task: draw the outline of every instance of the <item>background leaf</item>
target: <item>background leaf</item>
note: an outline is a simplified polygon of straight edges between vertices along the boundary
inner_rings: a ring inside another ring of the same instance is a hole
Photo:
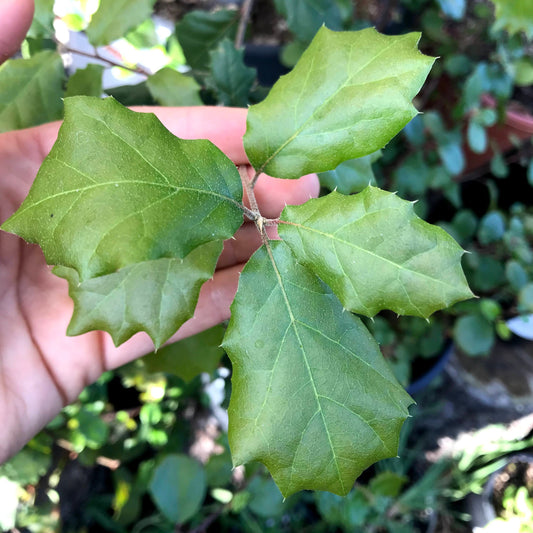
[[[0,68],[0,132],[30,127],[61,118],[63,106],[61,99],[63,91],[64,70],[60,55],[51,51],[43,51],[28,59],[16,59],[5,62]]]
[[[472,296],[461,268],[462,249],[445,231],[422,220],[415,215],[412,204],[377,188],[369,187],[356,196],[346,196],[333,192],[327,196],[309,201],[300,206],[287,206],[280,217],[290,224],[280,224],[278,228],[280,236],[290,247],[298,259],[330,286],[346,308],[361,315],[372,316],[384,308],[403,314],[426,317],[437,310]]]
[[[402,36],[388,37],[370,29],[354,32],[334,32],[322,27],[293,70],[276,83],[264,101],[250,108],[247,119],[247,129],[244,139],[245,150],[254,168],[280,178],[297,178],[307,173],[331,170],[346,160],[367,155],[381,148],[409,122],[417,113],[411,102],[425,80],[434,60],[422,54],[415,48],[420,36],[414,33]]]
[[[256,78],[256,69],[245,66],[243,58],[243,50],[237,50],[232,42],[225,38],[214,51],[210,51],[211,65],[211,76],[208,83],[214,88],[222,105],[236,107],[246,107],[248,104],[248,96]]]
[[[99,8],[94,14],[86,31],[87,35],[91,44],[95,46],[101,46],[106,45],[122,37],[129,31],[141,24],[144,20],[150,16],[156,0],[100,0]]]
[[[192,518],[199,509],[204,499],[206,490],[205,473],[203,467],[195,460],[185,455],[174,454],[165,456],[155,469],[149,485],[149,491],[155,503],[166,518],[175,524],[181,524]]]
[[[220,10],[213,13],[202,11],[193,11],[185,15],[181,21],[176,25],[176,35],[181,46],[187,62],[193,69],[204,70],[208,71],[210,59],[209,52],[217,47],[217,44],[225,38],[234,40],[239,18],[239,12],[234,10]]]
[[[336,190],[340,193],[346,195],[359,192],[369,185],[376,185],[374,173],[372,169],[372,165],[381,155],[381,150],[363,157],[346,161],[342,163],[334,170],[324,172],[319,174],[320,185],[332,191]]]
[[[491,0],[495,7],[495,14],[496,20],[495,25],[495,29],[506,29],[511,35],[523,31],[530,39],[533,38],[533,3],[527,1],[525,2],[502,0]]]
[[[327,490],[344,495],[349,492],[356,477],[372,463],[382,458],[396,455],[400,428],[408,413],[407,408],[411,400],[392,375],[375,342],[360,320],[349,313],[344,313],[341,303],[319,279],[298,262],[283,241],[269,243],[271,251],[263,246],[252,257],[243,270],[223,346],[233,362],[232,394],[229,409],[229,440],[235,465],[258,459],[266,465],[285,497],[301,489]]]
[[[26,37],[37,39],[38,38],[49,38],[53,37],[54,33],[53,23],[54,19],[54,11],[53,13],[54,0],[35,0],[35,8],[34,15],[30,29],[29,29]]]
[[[332,30],[342,30],[342,18],[340,10],[335,1],[329,0],[274,0],[277,11],[286,19],[289,28],[299,40],[306,42],[310,42],[323,24]]]
[[[209,329],[166,346],[155,352],[141,358],[145,368],[149,373],[164,372],[179,376],[186,382],[190,382],[195,377],[204,372],[213,373],[217,368],[224,351],[220,346],[226,329],[221,326],[216,326]]]
[[[109,331],[117,347],[139,331],[144,331],[149,334],[157,348],[176,332],[183,323],[193,316],[201,286],[212,277],[218,257],[222,250],[222,242],[212,242],[197,248],[187,255],[185,259],[169,259],[165,258],[142,262],[122,269],[115,273],[90,279],[80,284],[76,270],[65,267],[56,267],[53,273],[69,281],[69,294],[75,305],[73,316],[66,332],[70,335],[78,335],[94,330]]]
[[[39,242],[49,264],[61,265],[76,269],[81,282],[141,262],[164,258],[184,258],[191,250],[204,243],[231,237],[242,223],[242,212],[238,205],[242,197],[242,185],[235,165],[208,140],[183,140],[172,135],[153,114],[132,112],[110,98],[102,100],[88,97],[75,97],[65,101],[65,118],[56,143],[43,164],[25,201],[16,213],[3,225],[3,229],[16,233],[29,242]]]
[[[83,69],[79,69],[68,79],[65,97],[77,96],[81,95],[98,97],[102,96],[103,91],[102,86],[102,79],[104,68],[102,65],[94,64],[89,64]]]
[[[171,68],[163,68],[148,78],[146,83],[151,94],[156,102],[164,106],[191,106],[202,105],[202,101],[199,94],[200,87],[196,81],[191,77],[185,75]]]

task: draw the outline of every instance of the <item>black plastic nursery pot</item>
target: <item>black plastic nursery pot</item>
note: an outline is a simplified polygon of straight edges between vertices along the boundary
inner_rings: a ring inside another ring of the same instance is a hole
[[[467,497],[466,502],[467,509],[471,519],[470,523],[473,530],[484,527],[490,522],[499,517],[499,494],[503,492],[502,484],[515,485],[518,483],[524,483],[526,480],[519,477],[530,476],[533,484],[533,455],[527,454],[517,454],[508,457],[507,463],[493,473],[485,485],[482,494],[471,494]],[[517,473],[513,479],[513,474],[508,473],[512,466]]]

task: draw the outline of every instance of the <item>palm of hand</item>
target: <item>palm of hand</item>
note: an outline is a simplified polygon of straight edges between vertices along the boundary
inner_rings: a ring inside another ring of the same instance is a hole
[[[151,350],[151,342],[145,334],[138,334],[118,348],[114,347],[109,336],[101,332],[92,332],[76,337],[67,337],[65,333],[73,308],[66,281],[52,275],[39,248],[0,230],[0,308],[2,312],[0,323],[0,411],[7,439],[0,440],[0,464],[9,457],[60,411],[62,406],[75,400],[84,387],[95,380],[105,370],[117,367]],[[0,134],[0,223],[6,220],[19,206],[25,197],[42,161],[51,148],[57,134],[58,124],[48,124],[41,127]],[[229,318],[229,307],[237,287],[238,273],[247,259],[260,243],[260,238],[252,224],[248,222],[237,233],[236,240],[227,241],[213,280],[204,285],[194,317],[182,327],[172,340],[188,336]],[[246,164],[246,158],[242,146],[242,137],[245,127],[246,110],[215,108],[154,109],[164,123],[178,136],[192,138],[209,138],[237,164]],[[315,175],[295,180],[277,180],[263,176],[255,190],[263,215],[275,218],[286,203],[300,203],[318,194],[318,182]]]

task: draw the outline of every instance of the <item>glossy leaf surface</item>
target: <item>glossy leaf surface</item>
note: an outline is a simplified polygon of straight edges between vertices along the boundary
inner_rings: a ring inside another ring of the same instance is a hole
[[[176,25],[176,35],[185,55],[188,65],[194,69],[207,70],[209,66],[210,59],[209,52],[217,47],[218,43],[227,37],[232,41],[235,36],[239,19],[239,12],[234,10],[220,10],[213,13],[202,11],[193,11],[184,16],[182,20]]]
[[[245,150],[254,168],[280,178],[297,178],[308,173],[335,169],[343,161],[367,155],[381,148],[409,122],[417,113],[411,102],[425,80],[434,60],[421,54],[416,47],[420,35],[413,33],[407,35],[390,37],[369,29],[356,32],[334,32],[322,27],[293,70],[276,83],[264,101],[250,108],[247,119],[247,129],[244,139]]]
[[[132,112],[110,98],[103,100],[87,97],[75,97],[66,100],[65,119],[54,147],[44,162],[26,199],[17,212],[3,225],[3,229],[17,234],[29,242],[39,243],[49,264],[62,265],[76,269],[82,282],[90,278],[110,273],[136,263],[163,258],[183,258],[196,247],[207,242],[231,237],[242,223],[242,212],[237,204],[242,199],[242,186],[235,165],[208,140],[182,140],[172,135],[153,114]]]
[[[394,378],[375,341],[359,319],[344,311],[339,301],[317,277],[299,263],[284,242],[270,242],[271,251],[263,245],[243,269],[236,298],[232,306],[232,315],[223,346],[233,362],[232,394],[229,410],[229,437],[234,465],[256,460],[266,464],[285,497],[301,489],[326,490],[347,495],[357,476],[372,463],[382,458],[396,455],[400,428],[408,413],[407,408],[412,401]]]
[[[63,106],[61,99],[63,91],[64,70],[60,55],[51,51],[43,51],[28,59],[18,59],[6,61],[0,68],[0,132],[30,127],[61,118]]]
[[[334,192],[322,198],[311,200],[301,206],[287,206],[280,217],[289,224],[279,224],[279,234],[290,247],[298,259],[331,287],[348,310],[371,317],[384,308],[403,314],[424,317],[457,301],[472,297],[461,267],[462,249],[445,231],[422,220],[415,215],[412,204],[377,188],[369,187],[356,196],[345,196]]]
[[[203,105],[199,95],[200,87],[194,79],[170,68],[163,68],[153,75],[149,77],[146,83],[150,92],[157,103],[164,106],[190,106]]]
[[[193,316],[202,284],[212,277],[222,246],[221,241],[206,244],[193,250],[185,259],[169,259],[165,258],[142,262],[124,268],[114,273],[87,280],[81,284],[75,270],[65,267],[56,267],[53,273],[68,280],[69,284],[69,294],[75,303],[74,312],[67,331],[68,335],[78,335],[94,330],[102,330],[110,333],[117,347],[139,331],[147,331],[157,348],[175,333],[183,323]]]
[[[150,16],[156,0],[100,0],[99,8],[93,16],[89,25],[86,31],[88,38],[92,45],[97,46],[107,45],[113,41],[122,37],[129,31],[133,29]]]

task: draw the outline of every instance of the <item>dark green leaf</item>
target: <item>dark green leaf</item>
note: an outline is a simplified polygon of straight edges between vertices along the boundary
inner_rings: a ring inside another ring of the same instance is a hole
[[[454,339],[462,350],[471,355],[483,355],[489,352],[494,343],[494,332],[491,324],[484,318],[478,315],[467,315],[458,319],[455,324],[454,331]]]
[[[373,494],[394,498],[398,496],[402,488],[408,480],[408,478],[391,471],[384,471],[375,476],[369,483],[369,488]]]
[[[191,68],[201,70],[208,70],[210,61],[209,52],[217,47],[218,43],[225,38],[234,39],[239,19],[239,12],[232,10],[220,10],[213,13],[202,11],[193,11],[184,16],[182,20],[176,25],[176,34],[188,64]]]
[[[398,313],[426,317],[437,310],[472,296],[461,268],[462,249],[445,231],[418,218],[413,211],[413,204],[377,188],[369,187],[357,195],[345,196],[335,193],[309,201],[300,206],[286,206],[280,219],[289,223],[279,225],[279,234],[289,245],[301,263],[314,272],[331,287],[348,310],[371,317],[382,309],[390,309]]]
[[[28,59],[16,59],[5,62],[0,68],[0,132],[26,128],[61,118],[63,106],[61,99],[63,91],[64,70],[60,55],[51,51],[43,51]]]
[[[116,99],[120,103],[125,106],[146,105],[155,105],[156,103],[149,89],[146,81],[135,85],[130,85],[122,86],[106,89],[106,93]]]
[[[142,262],[165,258],[183,258],[198,245],[232,236],[242,222],[242,212],[238,205],[242,197],[242,186],[235,165],[208,140],[184,140],[173,136],[153,114],[136,113],[123,107],[111,98],[101,100],[88,97],[75,97],[66,100],[65,120],[60,130],[57,142],[44,162],[26,199],[17,212],[3,225],[3,229],[17,234],[28,241],[39,243],[49,264],[68,266],[77,270],[81,282],[93,277],[114,273],[119,269]]]
[[[342,19],[340,10],[335,1],[327,0],[273,0],[278,11],[286,20],[289,28],[300,41],[307,42],[311,41],[321,26],[324,25],[333,30],[342,30]]]
[[[199,95],[200,87],[194,79],[179,72],[171,68],[163,68],[148,78],[146,82],[149,90],[156,102],[164,106],[193,106],[202,105],[202,101]]]
[[[165,456],[155,469],[149,485],[149,491],[156,505],[167,519],[176,524],[181,524],[187,521],[197,513],[204,499],[206,490],[205,473],[203,467],[195,460],[185,455],[174,454]]]
[[[260,248],[243,270],[224,345],[233,363],[233,384],[229,413],[230,418],[229,439],[235,465],[254,460],[264,462],[285,497],[301,489],[327,490],[344,495],[349,492],[356,477],[372,463],[382,458],[396,455],[400,428],[408,414],[407,407],[412,401],[395,380],[376,343],[359,319],[344,311],[336,297],[308,270],[300,265],[284,243],[278,240]]]
[[[80,95],[100,97],[103,91],[102,86],[102,78],[104,70],[103,65],[89,64],[86,68],[77,70],[68,80],[65,97],[77,96]]]
[[[372,154],[356,159],[349,160],[342,163],[334,170],[324,172],[319,174],[320,184],[332,191],[336,190],[340,193],[346,195],[359,192],[370,184],[375,186],[376,182],[372,168],[372,164],[381,157],[381,151],[377,151]]]
[[[381,148],[409,122],[417,113],[411,102],[423,83],[434,60],[420,53],[416,46],[420,36],[414,33],[398,37],[383,36],[371,28],[357,32],[334,32],[322,27],[294,69],[276,83],[264,101],[250,108],[247,120],[247,129],[244,140],[246,152],[254,168],[279,178],[297,178],[307,173],[333,170],[343,161],[370,154]]]
[[[151,373],[163,372],[179,376],[187,383],[202,372],[214,373],[224,352],[220,346],[225,332],[224,327],[216,326],[207,330],[164,347],[157,351],[143,357],[142,360],[147,371]],[[179,303],[175,300],[174,307],[180,307]],[[189,255],[193,255],[197,251],[194,251]]]
[[[214,242],[196,248],[183,259],[170,259],[164,258],[142,262],[124,268],[114,273],[90,279],[81,283],[75,270],[67,267],[55,267],[54,274],[69,280],[69,294],[75,304],[73,316],[66,332],[70,335],[79,335],[92,330],[101,330],[109,332],[117,346],[139,331],[144,331],[149,334],[157,348],[176,332],[183,323],[193,316],[202,284],[212,277],[222,246],[222,242]],[[162,350],[162,361],[168,361],[167,347]],[[176,366],[184,361],[174,360]],[[170,350],[171,357],[177,353]],[[188,369],[184,368],[183,373],[187,374]],[[203,366],[198,362],[196,368]],[[188,370],[194,372],[194,367]]]
[[[90,42],[95,46],[101,46],[106,45],[117,39],[123,37],[126,33],[139,25],[152,14],[152,10],[156,0],[100,0],[99,8],[92,17],[86,32]]]
[[[243,58],[243,50],[237,50],[231,41],[224,39],[215,50],[210,52],[211,64],[211,77],[209,81],[215,90],[221,103],[226,106],[239,107],[245,107],[249,104],[248,96],[256,77],[256,72],[254,68],[247,67],[244,63]]]

